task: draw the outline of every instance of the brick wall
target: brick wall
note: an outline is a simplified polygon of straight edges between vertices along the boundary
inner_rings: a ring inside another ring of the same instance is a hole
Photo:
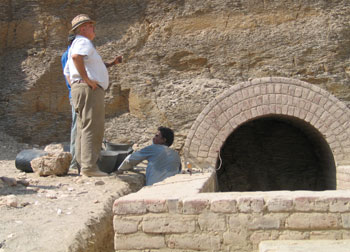
[[[208,163],[215,167],[220,149],[226,140],[237,128],[245,123],[258,118],[271,116],[280,117],[293,118],[316,130],[319,135],[329,148],[333,155],[336,166],[341,165],[348,165],[350,162],[350,127],[348,126],[350,121],[350,112],[346,105],[331,94],[317,86],[301,81],[293,79],[276,77],[266,77],[268,78],[255,79],[235,85],[221,94],[207,105],[197,118],[187,136],[186,142],[184,150],[185,155],[190,156],[200,161]],[[343,170],[342,174],[338,174],[337,168],[337,174],[336,188],[349,188],[349,181],[346,177],[350,174],[349,170]],[[315,136],[310,134],[311,138]]]
[[[331,240],[350,239],[350,200],[349,191],[325,191],[321,192],[301,191],[285,191],[241,193],[237,192],[221,193],[207,193],[215,189],[215,173],[184,174],[175,176],[155,185],[144,188],[137,193],[128,195],[114,202],[115,251],[149,250],[154,251],[225,251],[257,251],[259,243],[264,240],[307,240],[326,239]]]

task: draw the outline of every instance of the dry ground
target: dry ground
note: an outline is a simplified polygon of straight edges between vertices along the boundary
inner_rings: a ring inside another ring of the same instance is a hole
[[[123,195],[139,189],[144,184],[144,175],[134,172],[102,178],[84,178],[77,175],[77,171],[73,170],[66,176],[59,177],[55,176],[45,177],[40,177],[33,173],[25,173],[15,168],[15,158],[20,150],[31,147],[18,144],[5,134],[0,133],[0,177],[10,178],[17,185],[5,183],[0,184],[0,252],[11,251],[22,252],[33,251],[37,252],[46,251],[113,251],[112,216],[111,208],[115,199]]]

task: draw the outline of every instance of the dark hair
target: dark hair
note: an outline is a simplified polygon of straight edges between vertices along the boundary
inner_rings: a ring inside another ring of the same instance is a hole
[[[70,33],[68,37],[68,43],[71,45],[73,41],[74,40],[76,35],[72,33]]]
[[[171,146],[174,140],[174,134],[173,130],[169,129],[171,128],[163,127],[162,126],[158,128],[158,131],[161,133],[162,137],[166,139],[166,144],[167,146]]]

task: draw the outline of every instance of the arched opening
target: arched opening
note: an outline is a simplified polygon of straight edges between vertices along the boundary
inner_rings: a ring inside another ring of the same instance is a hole
[[[211,101],[198,116],[187,136],[184,151],[187,156],[195,159],[198,164],[204,167],[218,167],[218,154],[222,155],[224,159],[223,167],[217,172],[221,191],[291,190],[309,190],[350,189],[350,129],[349,125],[350,111],[346,105],[331,94],[317,86],[294,79],[274,77],[267,77],[247,81],[233,86]],[[263,134],[257,135],[263,127]],[[253,140],[259,136],[260,141]],[[264,148],[258,150],[259,145]],[[278,134],[281,130],[284,134]]]
[[[219,191],[262,191],[285,190],[311,190],[315,191],[336,189],[336,169],[334,158],[331,150],[324,138],[316,129],[306,122],[291,116],[274,115],[260,117],[250,120],[243,124],[230,134],[224,143],[220,151],[220,155],[222,162],[221,167],[217,172]],[[217,163],[217,169],[220,164],[219,159]]]

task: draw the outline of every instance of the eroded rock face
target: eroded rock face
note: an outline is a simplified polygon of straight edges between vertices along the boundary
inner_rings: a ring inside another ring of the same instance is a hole
[[[86,13],[97,20],[97,37],[94,43],[106,62],[119,54],[124,55],[124,63],[109,69],[110,87],[106,94],[106,139],[115,143],[122,139],[129,139],[141,145],[148,143],[159,125],[171,126],[176,131],[175,148],[181,149],[189,129],[198,115],[209,102],[222,92],[237,83],[253,78],[276,76],[296,78],[325,88],[346,103],[349,99],[350,34],[349,30],[350,8],[345,1],[299,1],[285,0],[279,1],[203,0],[200,5],[196,0],[180,1],[131,0],[127,1],[85,1],[83,6],[79,1],[6,1],[0,4],[0,32],[1,36],[0,57],[0,83],[4,86],[0,102],[0,114],[5,118],[0,123],[0,127],[6,127],[9,134],[21,137],[22,141],[44,144],[55,141],[60,142],[69,140],[71,112],[59,58],[66,48],[66,39],[72,18],[79,12]]]

